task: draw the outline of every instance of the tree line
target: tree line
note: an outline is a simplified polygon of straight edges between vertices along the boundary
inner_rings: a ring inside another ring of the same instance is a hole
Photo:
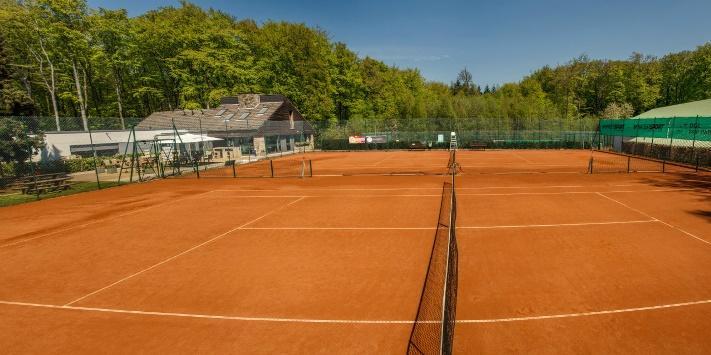
[[[203,9],[184,0],[179,7],[164,7],[130,18],[125,10],[90,9],[84,0],[0,0],[0,115],[55,117],[59,127],[59,117],[80,117],[84,127],[107,117],[116,117],[125,126],[128,117],[144,117],[155,111],[209,108],[218,105],[220,97],[240,93],[279,93],[291,98],[306,118],[324,124],[357,121],[376,121],[391,129],[407,125],[412,119],[426,117],[455,118],[464,123],[469,118],[502,119],[513,129],[531,119],[557,118],[572,122],[585,118],[627,117],[660,105],[674,104],[711,97],[711,42],[694,49],[659,58],[633,53],[628,60],[599,60],[581,56],[563,65],[540,68],[516,83],[481,88],[466,68],[450,83],[429,82],[415,69],[396,68],[371,57],[360,57],[343,43],[333,42],[325,31],[302,24],[272,21],[261,24],[212,9]]]

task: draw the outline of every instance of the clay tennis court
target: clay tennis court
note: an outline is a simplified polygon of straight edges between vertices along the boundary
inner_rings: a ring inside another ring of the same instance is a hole
[[[175,353],[404,353],[416,314],[437,222],[448,152],[316,152],[283,159],[311,159],[314,177],[269,179],[168,179],[63,197],[0,209],[0,345],[8,353],[170,352]],[[579,353],[622,352],[701,353],[711,350],[711,175],[700,173],[585,174],[589,151],[458,151],[462,172],[455,178],[458,204],[459,282],[454,353]]]

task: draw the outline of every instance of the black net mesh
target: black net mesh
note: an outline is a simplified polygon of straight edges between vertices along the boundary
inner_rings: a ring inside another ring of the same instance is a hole
[[[415,322],[413,326],[408,344],[407,354],[451,354],[456,319],[457,275],[458,254],[455,231],[456,221],[456,196],[454,188],[454,175],[452,175],[452,182],[444,183],[438,225],[433,244],[425,280]]]

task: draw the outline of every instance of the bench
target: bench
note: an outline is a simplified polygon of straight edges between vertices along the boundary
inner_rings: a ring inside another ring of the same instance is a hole
[[[417,141],[418,142],[413,142],[408,145],[408,150],[426,150],[427,148],[427,146],[421,142]]]
[[[487,148],[487,144],[484,142],[472,142],[469,144],[469,148],[473,150],[484,150]]]
[[[12,189],[21,191],[23,194],[38,193],[44,193],[52,191],[56,191],[69,189],[71,185],[68,181],[73,178],[64,173],[53,173],[51,174],[46,174],[24,177],[14,184],[13,185]]]

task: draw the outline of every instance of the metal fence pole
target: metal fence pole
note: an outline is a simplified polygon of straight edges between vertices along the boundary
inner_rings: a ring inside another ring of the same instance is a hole
[[[125,145],[124,153],[121,160],[121,164],[119,168],[119,175],[117,183],[118,184],[120,185],[121,181],[122,173],[124,164],[128,150],[128,147],[131,141],[131,132],[133,132],[135,126],[134,124],[129,132],[129,134],[126,146]]]
[[[672,152],[673,148],[674,132],[676,119],[674,116],[671,120],[671,126],[669,151],[667,157],[668,160],[672,161]]]
[[[271,178],[274,178],[274,171],[273,160],[269,160],[270,164],[270,168]]]
[[[91,147],[94,161],[94,167],[96,178],[97,185],[97,189],[101,189],[101,187],[98,169],[98,158],[97,153],[94,146],[93,141],[92,133],[91,129],[89,125],[87,125],[90,142]]]
[[[698,172],[699,162],[699,157],[696,151],[695,145],[696,141],[697,132],[698,132],[700,128],[699,125],[699,116],[697,115],[693,129],[694,133],[692,141],[692,159],[695,159],[696,163],[696,172]]]

